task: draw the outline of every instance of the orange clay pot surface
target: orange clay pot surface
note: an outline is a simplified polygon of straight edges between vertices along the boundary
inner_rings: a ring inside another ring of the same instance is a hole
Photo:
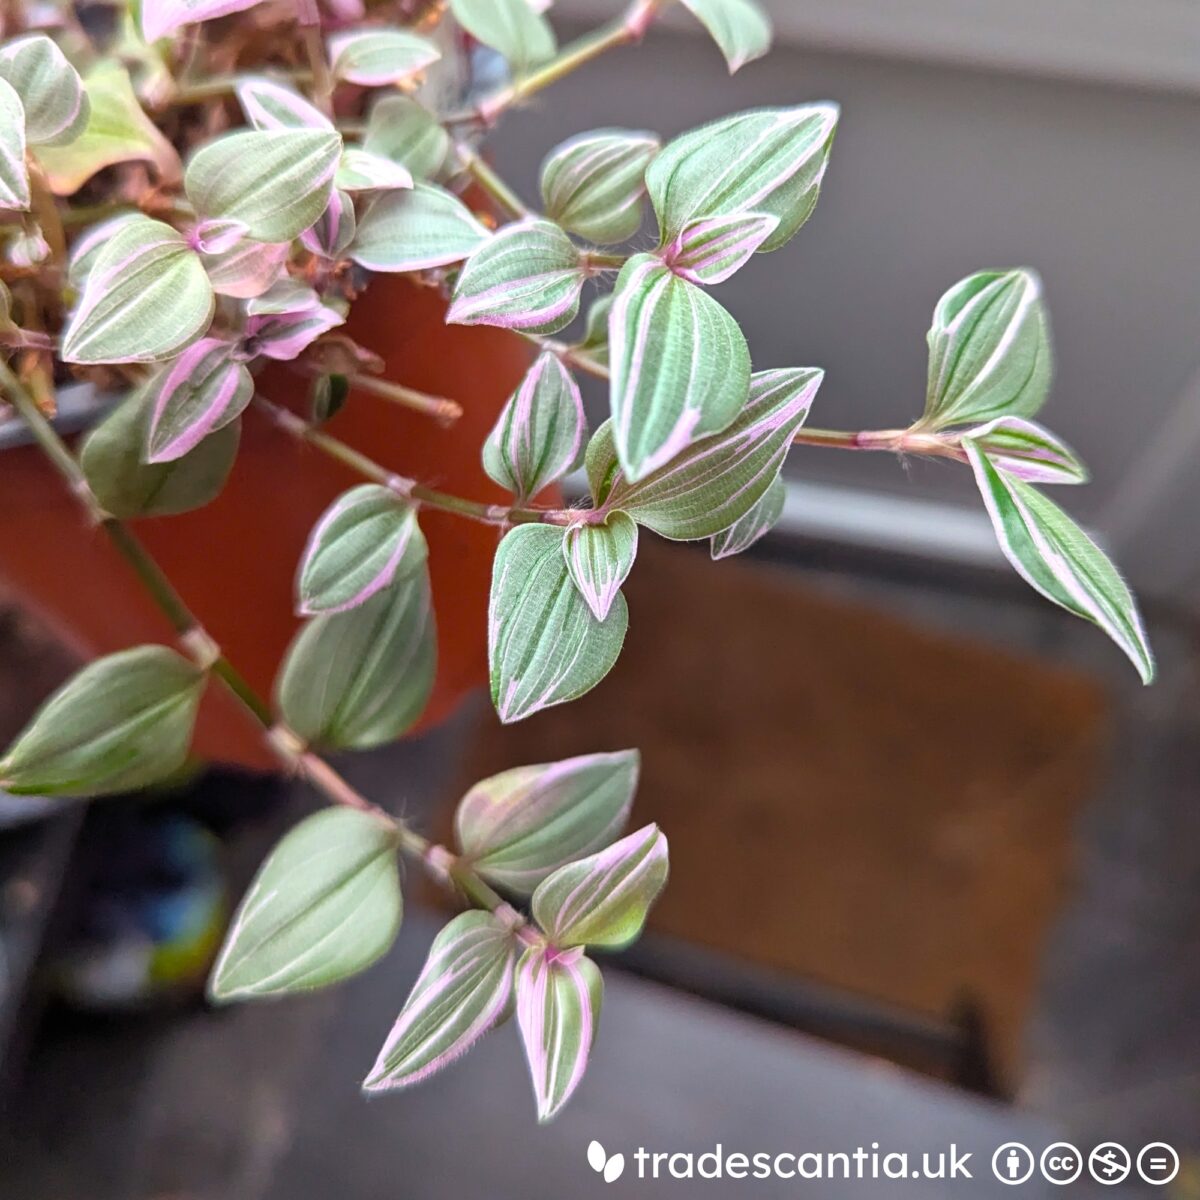
[[[273,427],[260,413],[247,412],[238,459],[224,492],[208,507],[180,516],[137,521],[134,527],[197,616],[259,693],[269,695],[281,657],[298,624],[293,614],[294,573],[309,531],[333,497],[362,480],[346,468]],[[387,379],[461,402],[465,415],[450,428],[372,395],[357,393],[327,425],[328,431],[388,467],[432,486],[473,499],[503,504],[509,497],[482,473],[479,449],[531,359],[527,344],[502,330],[444,326],[445,304],[437,293],[400,277],[378,276],[355,306],[344,332],[385,359]],[[103,533],[88,527],[78,506],[35,447],[0,454],[0,582],[88,658],[149,641],[171,642],[173,634]],[[443,719],[487,677],[486,620],[488,590],[498,528],[427,510],[420,519],[426,536],[438,630],[438,674],[423,726]],[[198,756],[253,767],[276,767],[253,720],[215,683],[206,694],[194,745]],[[303,412],[309,385],[299,376],[280,368],[264,375],[260,384],[266,396]]]

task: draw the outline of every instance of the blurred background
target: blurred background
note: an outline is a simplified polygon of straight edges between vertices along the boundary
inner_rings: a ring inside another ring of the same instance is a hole
[[[589,1078],[557,1124],[537,1129],[515,1034],[506,1028],[442,1077],[410,1093],[366,1103],[356,1090],[437,929],[441,899],[415,879],[397,953],[348,987],[309,998],[215,1013],[202,1006],[198,985],[230,904],[278,834],[314,803],[298,785],[245,771],[215,770],[160,798],[42,812],[10,798],[0,842],[0,1195],[29,1200],[308,1200],[481,1195],[517,1200],[698,1186],[630,1178],[605,1186],[584,1162],[591,1138],[613,1151],[731,1149],[973,1151],[976,1179],[937,1191],[1007,1195],[986,1166],[1001,1143],[1171,1143],[1183,1165],[1166,1189],[1130,1177],[1117,1194],[1200,1196],[1200,710],[1195,668],[1200,486],[1200,7],[1189,0],[766,0],[778,27],[775,53],[729,80],[717,51],[684,16],[565,82],[499,128],[488,145],[505,176],[533,204],[541,157],[570,133],[611,124],[674,133],[737,109],[832,98],[843,106],[839,134],[817,213],[785,253],[756,259],[720,292],[747,332],[757,368],[818,364],[828,372],[811,421],[843,429],[902,427],[921,412],[929,315],[942,291],[977,268],[1033,266],[1044,279],[1059,366],[1045,421],[1081,453],[1095,479],[1063,500],[1124,567],[1144,604],[1162,675],[1148,690],[1101,633],[1044,603],[1007,570],[965,469],[800,447],[791,454],[784,522],[747,557],[711,565],[706,550],[647,539],[628,587],[631,633],[618,668],[587,698],[502,730],[480,692],[420,738],[341,764],[354,783],[434,836],[445,836],[455,801],[473,780],[514,765],[639,745],[644,766],[634,822],[659,821],[671,839],[672,877],[642,942],[610,962],[604,1018]],[[52,623],[11,589],[0,619],[0,720],[5,741],[75,663]],[[615,13],[616,0],[560,0],[552,12],[563,38]],[[928,1183],[806,1184],[815,1196],[928,1195]],[[705,1183],[711,1195],[792,1195],[797,1182]],[[0,584],[20,550],[0,516]]]

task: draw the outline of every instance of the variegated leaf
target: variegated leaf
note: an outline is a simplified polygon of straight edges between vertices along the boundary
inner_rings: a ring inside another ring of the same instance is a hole
[[[368,269],[383,272],[404,272],[424,270],[447,265],[468,258],[492,236],[459,199],[444,189],[428,184],[417,184],[413,189],[384,193],[373,202],[359,223],[356,236],[348,251],[352,259]]]
[[[369,749],[393,740],[408,730],[422,714],[431,691],[436,663],[434,618],[427,572],[418,571],[396,582],[350,610],[309,619],[289,647],[277,685],[278,704],[287,725],[306,741],[340,749]]]
[[[447,322],[468,325],[485,324],[539,334],[555,333],[565,327],[577,314],[583,285],[587,275],[579,249],[556,224],[538,218],[507,225],[473,253],[460,273]]]
[[[132,221],[140,221],[144,215],[134,209],[118,214],[87,228],[71,245],[68,263],[68,284],[76,291],[82,290],[86,278],[100,251],[122,226]]]
[[[25,210],[29,208],[31,196],[25,158],[26,149],[23,106],[16,92],[5,80],[0,79],[0,210]]]
[[[209,20],[243,11],[254,6],[259,0],[142,0],[141,7],[142,32],[146,42],[152,42],[172,34],[185,25]]]
[[[336,78],[367,87],[384,86],[408,81],[425,71],[442,57],[436,45],[425,38],[404,29],[373,26],[369,28],[348,31],[334,35],[328,40],[333,73]]]
[[[260,295],[269,289],[282,275],[290,248],[290,243],[267,243],[246,239],[220,254],[204,255],[202,260],[213,290],[219,295],[242,299]]]
[[[186,349],[174,362],[164,366],[148,385],[151,413],[148,432],[147,459],[148,463],[161,463],[175,460],[190,452],[207,436],[236,419],[247,407],[253,395],[254,382],[246,366],[231,357],[234,346],[227,339],[205,337]]]
[[[84,364],[158,361],[172,357],[207,330],[214,310],[214,292],[200,260],[180,234],[166,224],[144,217],[122,224],[95,257],[79,300],[63,335],[62,357],[65,362]]]
[[[649,911],[666,882],[668,873],[668,847],[666,837],[652,823],[593,855],[560,868],[538,886],[532,900],[533,916],[554,947],[591,946],[618,948],[631,944],[640,934]]]
[[[300,235],[301,243],[313,253],[332,260],[338,259],[347,251],[357,235],[356,213],[352,197],[342,190],[335,188],[331,196],[329,205],[314,224]]]
[[[587,311],[584,338],[573,348],[573,358],[581,357],[601,368],[608,368],[610,359],[609,348],[609,321],[613,299],[612,293],[606,293],[597,298]]]
[[[533,1085],[539,1123],[551,1121],[575,1092],[585,1073],[603,1002],[603,983],[599,968],[578,949],[559,952],[531,947],[518,964],[516,983],[517,1017]]]
[[[716,561],[742,553],[764,537],[778,522],[783,513],[786,500],[787,490],[781,475],[777,475],[760,498],[747,513],[726,530],[712,536],[710,550],[711,558]]]
[[[1137,668],[1144,683],[1152,682],[1155,670],[1153,656],[1134,597],[1113,565],[1094,542],[1058,507],[1029,484],[1001,472],[972,440],[963,443],[1003,552],[1016,571],[1039,593],[1071,612],[1097,624],[1121,648]]]
[[[781,223],[760,248],[763,253],[786,245],[808,218],[816,205],[838,119],[838,107],[831,102],[794,108],[753,110],[717,121],[687,133],[668,144],[652,162],[646,174],[647,189],[659,220],[663,243],[673,241],[690,221],[704,217],[729,216],[752,212],[776,216]]]
[[[772,39],[771,22],[758,0],[682,0],[709,32],[725,57],[732,75],[747,63],[763,56],[769,51]]]
[[[207,674],[166,646],[142,646],[97,659],[67,681],[41,707],[0,761],[0,787],[17,794],[93,796],[135,790],[157,783],[179,770],[185,763]]]
[[[11,265],[25,269],[32,269],[48,261],[52,253],[49,244],[36,227],[27,232],[19,234],[10,241],[6,249],[6,258]]]
[[[712,218],[701,218],[688,223],[662,254],[663,259],[676,275],[698,285],[711,286],[725,281],[745,265],[779,225],[778,218],[766,214],[746,213]]]
[[[280,361],[291,361],[321,335],[344,323],[343,312],[324,304],[295,312],[251,317],[247,320],[244,333],[244,345],[247,351],[256,355]]]
[[[389,159],[407,168],[415,179],[431,179],[441,171],[450,150],[450,138],[445,129],[428,110],[410,97],[399,95],[385,95],[374,103],[369,112],[363,147],[369,152]]]
[[[528,0],[450,0],[451,12],[459,24],[477,40],[496,50],[507,60],[515,73],[520,74],[552,57],[556,50],[556,41],[549,23],[531,5]]]
[[[328,118],[293,89],[266,78],[250,76],[239,79],[235,88],[237,97],[247,121],[257,130],[308,129],[331,131],[335,128]]]
[[[571,578],[597,619],[603,621],[607,616],[634,564],[638,543],[638,528],[636,522],[624,512],[617,511],[609,514],[602,523],[581,522],[569,527],[564,542],[564,553]]]
[[[929,364],[927,400],[922,424],[937,428],[1006,416],[1034,416],[1046,399],[1053,371],[1052,353],[1039,276],[1028,269],[987,271],[974,274],[951,288],[938,302],[928,336]]]
[[[1005,473],[1030,483],[1049,484],[1075,484],[1087,482],[1089,477],[1087,469],[1075,452],[1055,435],[1037,423],[1016,417],[1002,417],[980,426],[964,430],[961,436],[976,443],[997,468]]]
[[[616,837],[627,822],[637,784],[640,758],[636,749],[613,753],[588,755],[551,763],[510,769],[474,785],[459,803],[455,820],[457,839],[463,855],[480,875],[510,891],[529,895],[540,882],[560,867],[605,847]]]
[[[382,1092],[407,1087],[427,1079],[466,1053],[485,1034],[508,1018],[513,1007],[516,940],[511,927],[490,913],[469,910],[454,918],[435,938],[425,964],[363,1087],[366,1092]]]
[[[746,402],[751,370],[748,347],[740,328],[727,311],[701,289],[677,276],[653,255],[638,255],[630,259],[619,275],[609,322],[611,371],[610,398],[615,442],[622,467],[631,482],[644,478],[668,463],[698,439],[726,428]]]
[[[483,468],[492,479],[515,494],[522,503],[581,465],[585,447],[586,423],[579,386],[557,356],[546,351],[536,361],[502,411],[482,450]]]
[[[189,198],[202,216],[242,220],[255,240],[278,243],[292,240],[316,221],[328,206],[342,146],[339,133],[320,129],[247,130],[221,135],[194,153],[188,164],[184,183]]]
[[[417,509],[386,488],[375,484],[363,484],[344,493],[326,511],[310,534],[297,575],[297,612],[301,615],[344,612],[365,602],[382,589],[424,567],[428,550],[417,519]]]
[[[502,538],[494,563],[489,612],[489,653],[492,700],[503,724],[513,723],[551,706],[580,697],[601,681],[614,665],[623,643],[629,617],[623,596],[618,596],[606,621],[597,620],[569,578],[562,548],[565,530],[541,523],[516,527]]]
[[[357,147],[348,147],[344,150],[335,178],[336,187],[347,192],[411,188],[414,182],[411,174],[406,168],[390,159]]]
[[[297,279],[284,275],[276,281],[264,292],[247,300],[245,307],[246,316],[286,315],[304,312],[321,306],[320,298],[314,289]]]
[[[193,227],[187,237],[189,245],[202,255],[222,255],[232,250],[243,241],[248,232],[247,227],[240,221],[218,218],[199,221]]]
[[[44,34],[36,33],[12,40],[0,47],[0,78],[8,82],[19,97],[24,111],[25,135],[30,145],[56,145],[74,141],[88,124],[90,104],[79,75],[56,44]]]
[[[603,244],[623,242],[636,234],[641,224],[646,169],[660,148],[659,138],[650,133],[610,129],[600,129],[572,137],[551,151],[541,167],[541,189],[547,216],[559,225],[591,241]]]
[[[144,387],[124,401],[96,427],[84,442],[80,461],[91,491],[106,513],[123,520],[152,516],[171,516],[205,506],[221,492],[235,461],[240,437],[240,421],[233,421],[200,443],[192,451],[168,463],[146,463],[145,458],[151,404]]]
[[[218,1002],[270,997],[314,990],[354,976],[373,964],[390,948],[401,926],[403,904],[397,860],[400,838],[396,824],[380,813],[333,806],[306,818],[279,842],[259,871],[237,911],[209,981],[209,997]]]
[[[177,152],[143,110],[125,68],[110,60],[103,60],[86,74],[84,84],[89,112],[85,127],[67,146],[45,145],[36,148],[35,155],[54,193],[61,196],[71,195],[98,172],[113,165],[133,161],[148,161],[155,167],[161,183],[172,186],[179,182],[183,171]]]
[[[824,375],[819,369],[804,368],[756,373],[752,378],[749,402],[725,431],[696,443],[671,463],[637,483],[627,481],[616,458],[611,422],[606,422],[591,439],[585,461],[593,496],[605,511],[623,510],[641,524],[672,540],[694,540],[720,533],[747,514],[775,480],[795,434],[804,422]]]

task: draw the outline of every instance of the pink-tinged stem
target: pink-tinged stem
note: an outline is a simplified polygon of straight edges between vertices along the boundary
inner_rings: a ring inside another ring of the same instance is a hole
[[[527,523],[545,523],[565,526],[581,518],[581,513],[575,510],[489,505],[438,491],[392,472],[354,448],[311,426],[296,414],[257,395],[253,404],[290,436],[307,443],[366,478],[395,492],[406,500],[487,524],[503,527]]]
[[[24,420],[38,446],[93,522],[103,527],[155,603],[174,628],[184,649],[192,654],[238,698],[262,728],[267,744],[285,765],[298,772],[330,802],[376,813],[396,826],[401,850],[426,866],[433,877],[450,882],[475,906],[495,911],[506,903],[467,863],[429,841],[401,821],[379,809],[291,731],[276,723],[269,705],[261,699],[202,626],[152,556],[125,524],[107,515],[96,500],[77,461],[10,367],[0,358],[0,392]],[[433,869],[439,859],[443,867]]]
[[[510,85],[481,101],[476,110],[451,115],[446,121],[450,124],[480,122],[486,125],[493,124],[505,110],[543,90],[611,49],[641,40],[657,15],[670,0],[634,0],[623,16],[569,44],[548,62],[513,81]]]
[[[917,429],[850,432],[804,428],[793,437],[793,444],[862,451],[873,451],[947,458],[966,463],[967,459],[958,434],[930,434]]]

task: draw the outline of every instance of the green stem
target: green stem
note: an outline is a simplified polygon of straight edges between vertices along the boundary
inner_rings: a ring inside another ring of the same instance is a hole
[[[447,427],[462,417],[463,411],[460,404],[447,398],[434,396],[369,375],[351,374],[347,378],[352,388],[372,393],[399,405],[432,417]]]
[[[532,213],[515,192],[483,158],[468,146],[460,142],[455,144],[455,149],[463,168],[492,199],[514,219],[523,219],[529,217]]]
[[[567,45],[553,58],[539,67],[516,79],[507,87],[480,102],[473,116],[487,124],[492,124],[506,109],[538,93],[611,49],[641,40],[652,21],[669,0],[634,0],[623,16]]]
[[[270,708],[209,636],[149,552],[124,523],[106,514],[96,499],[78,462],[7,363],[0,359],[0,387],[27,426],[40,449],[88,513],[103,528],[187,648],[196,655],[244,705],[264,731],[267,743],[286,765],[296,770],[330,802],[380,814],[396,826],[401,851],[421,861],[435,877],[450,881],[474,905],[493,911],[503,908],[511,913],[504,901],[472,868],[448,850],[435,846],[400,819],[387,814],[369,801],[327,762],[302,743],[291,731],[276,724]],[[522,924],[523,919],[513,915],[514,926]]]
[[[582,349],[552,338],[523,331],[515,331],[539,349],[556,355],[565,365],[573,367],[602,380],[609,380],[611,376],[609,367],[595,360]]]
[[[587,518],[578,510],[496,506],[470,500],[427,487],[410,478],[392,472],[353,447],[315,428],[291,411],[257,395],[253,403],[282,430],[298,440],[305,442],[364,477],[424,506],[460,516],[483,523],[502,527],[527,523],[541,523],[564,525]]]
[[[246,76],[236,74],[215,76],[203,81],[179,86],[167,103],[172,106],[187,106],[201,104],[213,99],[234,95],[237,86]],[[272,72],[272,78],[297,84],[311,84],[314,78],[312,69],[298,69],[282,72]]]

